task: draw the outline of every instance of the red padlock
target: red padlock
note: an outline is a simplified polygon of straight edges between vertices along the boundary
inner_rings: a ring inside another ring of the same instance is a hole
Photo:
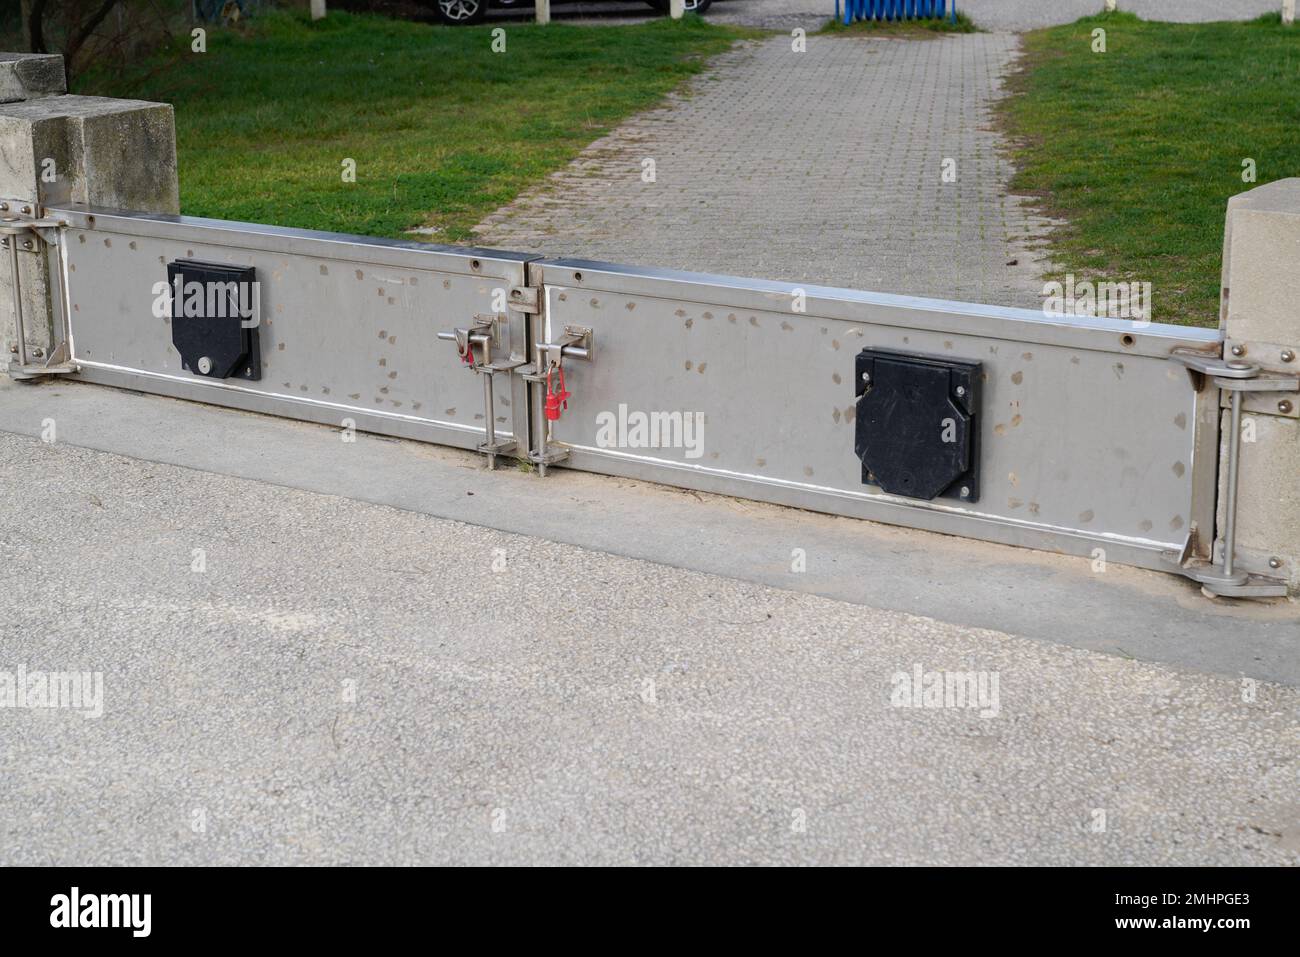
[[[553,390],[551,378],[551,371],[548,370],[547,379],[547,392],[545,406],[545,418],[550,421],[560,420],[562,409],[567,409],[567,400],[571,394],[566,388],[562,367],[555,367],[554,371],[558,373],[559,379],[559,392]]]

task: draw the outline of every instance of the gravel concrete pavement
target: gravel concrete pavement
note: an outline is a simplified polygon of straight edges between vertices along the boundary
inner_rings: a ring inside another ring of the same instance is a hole
[[[0,864],[217,863],[619,863],[1276,864],[1300,862],[1296,689],[1172,669],[579,549],[362,503],[0,434],[0,651],[0,670],[102,672],[102,717],[90,718],[66,709],[0,708]],[[903,707],[901,678],[916,671],[983,674],[980,707]]]

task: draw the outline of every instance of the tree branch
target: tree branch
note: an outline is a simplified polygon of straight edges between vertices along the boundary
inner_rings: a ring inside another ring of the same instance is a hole
[[[30,10],[27,24],[30,50],[34,53],[47,53],[43,31],[43,19],[46,0],[33,0]]]
[[[101,6],[74,31],[70,32],[64,53],[65,63],[65,69],[70,79],[73,73],[73,61],[81,48],[120,0],[103,0]]]

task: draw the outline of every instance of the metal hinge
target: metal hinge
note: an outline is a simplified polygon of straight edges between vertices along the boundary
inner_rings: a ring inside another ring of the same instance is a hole
[[[0,199],[0,251],[4,251],[9,265],[10,285],[13,303],[15,342],[10,348],[15,357],[8,363],[8,372],[11,378],[18,380],[78,372],[77,364],[72,361],[66,337],[52,348],[49,357],[42,356],[40,348],[28,352],[19,260],[19,252],[44,253],[47,246],[57,246],[67,222],[44,215],[39,205],[28,201]],[[56,275],[50,279],[58,288],[65,323],[68,314],[62,276]]]
[[[1220,562],[1202,562],[1193,558],[1196,543],[1195,532],[1190,535],[1180,553],[1166,553],[1165,559],[1185,576],[1200,583],[1205,591],[1221,597],[1279,597],[1288,594],[1287,582],[1242,571],[1235,567],[1236,518],[1243,396],[1300,392],[1300,375],[1262,370],[1259,365],[1242,359],[1231,359],[1188,352],[1174,352],[1171,359],[1202,375],[1226,397],[1230,415],[1229,433],[1227,437],[1227,470],[1224,508],[1223,553]],[[1294,406],[1294,400],[1281,399],[1279,409],[1285,403],[1284,415]]]

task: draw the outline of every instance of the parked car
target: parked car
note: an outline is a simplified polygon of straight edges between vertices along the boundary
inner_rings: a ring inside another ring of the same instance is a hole
[[[420,0],[425,5],[432,8],[439,21],[447,25],[469,25],[481,23],[485,20],[489,7],[496,9],[521,9],[532,5],[531,0]],[[684,9],[688,12],[703,14],[711,5],[712,0],[683,0]],[[666,15],[669,9],[669,0],[643,0],[652,8]],[[552,0],[553,3],[571,2],[571,0]]]

